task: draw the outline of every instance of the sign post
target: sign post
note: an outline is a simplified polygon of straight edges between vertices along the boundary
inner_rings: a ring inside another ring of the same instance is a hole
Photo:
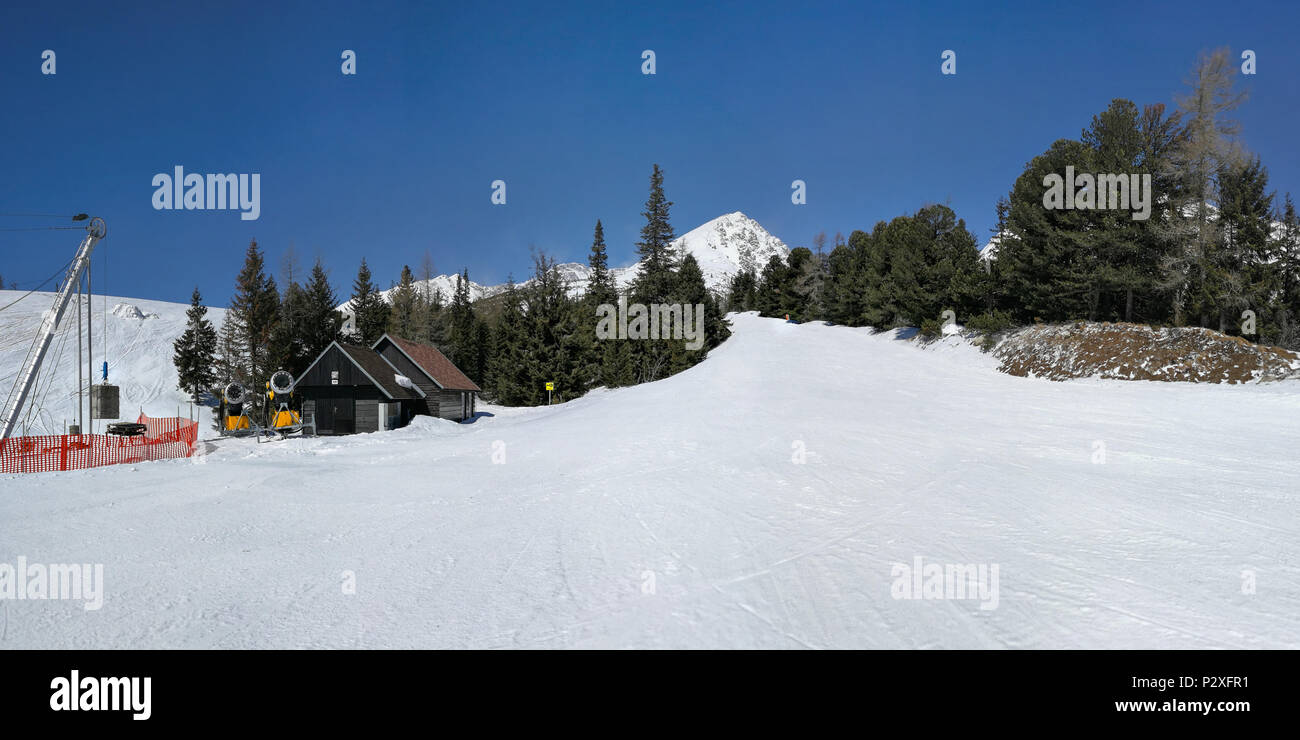
[[[553,380],[546,382],[545,387],[548,393],[548,405],[552,404],[552,392],[554,389],[555,384]]]

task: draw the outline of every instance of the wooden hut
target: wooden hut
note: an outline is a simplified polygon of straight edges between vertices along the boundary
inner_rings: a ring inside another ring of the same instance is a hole
[[[409,388],[398,379],[399,372],[370,348],[333,342],[294,383],[294,394],[301,399],[304,419],[314,418],[317,435],[332,435],[379,431],[404,426],[423,403],[422,392],[412,384]]]
[[[335,342],[325,349],[295,382],[294,393],[301,400],[304,420],[314,418],[317,435],[332,435],[371,432],[402,427],[416,415],[427,415],[458,421],[474,416],[476,395],[482,391],[434,347],[385,334],[371,348]]]

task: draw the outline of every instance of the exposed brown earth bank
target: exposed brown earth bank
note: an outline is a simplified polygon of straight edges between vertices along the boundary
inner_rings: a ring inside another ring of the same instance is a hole
[[[1066,324],[1038,325],[1013,331],[992,351],[1001,361],[1000,370],[1012,375],[1040,377],[1055,380],[1090,377],[1114,379],[1225,383],[1241,383],[1300,378],[1300,354],[1278,347],[1266,346],[1204,328],[1158,328],[1137,324],[1076,322]]]

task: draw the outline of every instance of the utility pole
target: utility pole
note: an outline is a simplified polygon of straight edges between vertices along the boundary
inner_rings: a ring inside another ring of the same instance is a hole
[[[91,314],[89,308],[90,298],[93,294],[91,282],[91,261],[89,252],[86,257],[86,280],[87,306],[87,400],[88,419],[90,427],[89,432],[94,433],[94,408],[92,404],[93,368],[92,356],[93,352]]]
[[[55,298],[53,307],[45,315],[38,333],[38,348],[31,359],[25,362],[20,374],[20,388],[14,405],[3,412],[3,431],[0,435],[0,439],[9,438],[21,415],[23,407],[32,391],[41,365],[72,297],[74,288],[78,286],[83,272],[88,269],[91,254],[95,246],[106,234],[106,226],[101,218],[90,219],[86,235],[79,246],[77,254]]]
[[[81,360],[81,318],[82,314],[81,285],[78,280],[76,300],[77,304],[76,310],[77,320],[76,324],[77,344],[77,370],[78,380],[76,397],[78,402],[77,416],[78,424],[78,434],[85,434],[82,400],[83,402],[82,390],[83,392]],[[67,433],[66,425],[62,433]],[[89,402],[88,395],[85,401]]]

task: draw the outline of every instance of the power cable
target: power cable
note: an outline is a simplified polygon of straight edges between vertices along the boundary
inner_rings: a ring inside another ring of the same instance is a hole
[[[43,281],[37,286],[18,298],[2,307],[0,307],[0,311],[3,311],[23,300],[47,285],[50,281],[56,278],[62,273],[66,273],[67,270],[75,260],[76,256],[67,261],[64,266]]]

